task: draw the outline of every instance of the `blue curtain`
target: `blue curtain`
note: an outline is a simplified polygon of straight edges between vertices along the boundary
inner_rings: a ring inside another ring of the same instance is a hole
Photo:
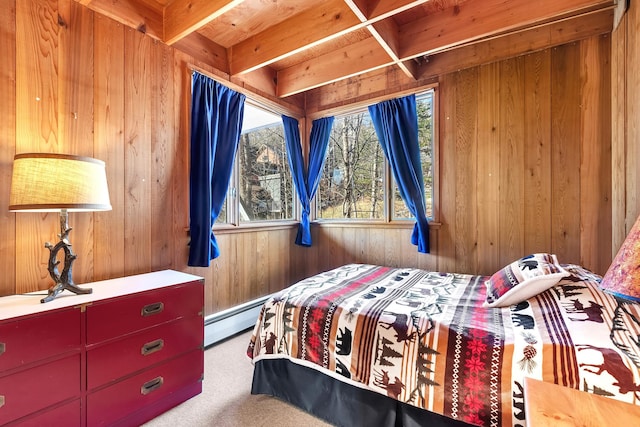
[[[369,107],[369,111],[379,140],[386,158],[390,165],[401,196],[416,220],[411,239],[412,243],[418,246],[418,251],[422,253],[429,253],[430,249],[429,240],[429,227],[425,212],[426,208],[423,179],[418,137],[418,128],[415,95],[385,101]]]
[[[309,170],[305,174],[305,166],[302,151],[298,123],[296,119],[283,115],[282,117],[284,126],[289,165],[291,170],[295,187],[302,206],[301,220],[296,237],[295,243],[302,246],[312,246],[309,217],[310,211],[310,203],[317,190],[325,161],[329,138],[334,118],[330,117],[313,120],[310,136]]]
[[[188,266],[207,267],[211,260],[219,256],[220,252],[212,228],[221,210],[226,196],[242,126],[245,96],[195,71],[192,76],[191,127],[190,156],[190,240]]]

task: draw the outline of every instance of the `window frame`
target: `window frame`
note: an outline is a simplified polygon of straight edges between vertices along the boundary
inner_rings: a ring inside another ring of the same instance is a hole
[[[192,70],[202,73],[224,85],[247,96],[245,102],[249,101],[275,114],[286,115],[296,118],[300,124],[303,158],[307,159],[308,155],[305,151],[309,146],[308,135],[304,132],[306,124],[317,118],[343,114],[365,108],[375,103],[390,99],[433,90],[433,189],[433,215],[428,220],[430,225],[438,228],[440,224],[440,188],[439,105],[439,86],[437,82],[382,97],[375,97],[334,108],[320,110],[307,114],[298,106],[291,103],[289,107],[249,91],[244,88],[226,80],[222,80],[198,67],[190,66]],[[214,223],[212,229],[219,234],[225,234],[231,232],[250,232],[259,229],[277,230],[282,229],[289,229],[299,224],[301,216],[301,205],[297,192],[294,191],[293,219],[289,220],[272,220],[248,222],[238,222],[239,206],[234,202],[235,208],[231,210],[231,218],[233,222],[219,223]],[[385,179],[384,191],[385,195],[385,219],[317,219],[316,214],[316,196],[311,200],[310,221],[314,226],[363,227],[369,227],[373,224],[390,228],[406,228],[413,225],[413,221],[409,219],[394,219],[390,218],[388,195],[392,191],[390,187],[391,179]],[[239,183],[239,167],[234,157],[234,166],[230,182]],[[230,197],[237,200],[237,183],[228,194],[225,200],[227,210]],[[385,158],[385,175],[391,175],[390,167]]]
[[[414,94],[418,96],[432,90],[432,124],[433,128],[432,145],[433,182],[432,187],[432,216],[427,218],[430,225],[439,225],[439,204],[440,200],[439,189],[439,118],[438,105],[439,93],[437,84],[433,84],[401,93],[396,93],[389,97],[368,100],[360,103],[348,105],[333,111],[334,117],[339,117],[358,113],[366,110],[368,106],[386,100]],[[373,225],[380,226],[395,226],[403,228],[414,224],[416,218],[393,218],[391,198],[393,197],[394,185],[394,180],[389,162],[385,158],[383,169],[385,176],[383,184],[384,200],[383,218],[376,219],[322,218],[317,218],[317,208],[316,197],[312,200],[310,220],[314,224],[324,226],[357,226],[364,227]]]
[[[251,231],[258,229],[277,229],[290,228],[299,223],[301,215],[301,205],[295,187],[293,193],[293,217],[289,219],[259,220],[247,222],[240,221],[240,209],[238,195],[238,187],[240,184],[240,166],[238,160],[237,151],[236,153],[228,190],[224,203],[227,214],[227,221],[223,223],[214,223],[212,229],[217,233]],[[283,107],[260,97],[252,93],[237,88],[225,81],[219,82],[245,95],[245,106],[248,102],[255,108],[265,110],[276,115],[287,115],[295,117],[293,113],[285,111]],[[292,178],[292,188],[294,186]]]

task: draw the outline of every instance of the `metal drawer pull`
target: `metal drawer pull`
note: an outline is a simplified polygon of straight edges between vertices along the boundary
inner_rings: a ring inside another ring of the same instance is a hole
[[[164,345],[164,343],[163,339],[157,339],[157,340],[149,342],[143,345],[141,349],[141,354],[145,356],[159,351],[163,349]]]
[[[0,395],[0,407],[3,407],[5,403],[5,397],[2,395]]]
[[[141,388],[141,393],[142,395],[146,395],[160,388],[162,385],[164,381],[162,376],[153,379],[143,384]]]
[[[141,311],[141,316],[145,317],[153,315],[160,313],[164,310],[164,304],[161,302],[156,302],[158,303],[149,304],[143,307]]]
[[[6,347],[5,343],[1,342],[0,343],[0,355],[2,355],[5,351]]]

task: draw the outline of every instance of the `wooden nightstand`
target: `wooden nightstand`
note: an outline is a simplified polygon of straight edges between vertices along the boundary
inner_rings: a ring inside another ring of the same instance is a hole
[[[533,379],[526,377],[524,386],[525,406],[528,427],[541,427],[586,426],[593,427],[614,426],[618,427],[627,426],[640,426],[640,406],[562,386]]]

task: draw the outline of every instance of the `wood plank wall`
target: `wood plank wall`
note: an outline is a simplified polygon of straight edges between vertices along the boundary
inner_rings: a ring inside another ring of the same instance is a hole
[[[298,279],[348,263],[366,263],[398,267],[407,266],[436,271],[438,258],[438,239],[440,235],[435,227],[431,227],[430,235],[433,254],[419,254],[416,247],[410,243],[412,224],[404,225],[377,226],[360,224],[356,226],[350,226],[343,224],[312,224],[312,239],[313,243],[311,247],[292,247],[291,257],[292,263],[293,277]]]
[[[224,255],[208,269],[191,269],[186,266],[188,237],[188,126],[190,70],[195,67],[224,79],[225,75],[199,60],[90,10],[73,0],[0,0],[0,100],[0,247],[0,296],[46,289],[52,284],[46,269],[48,254],[43,243],[56,240],[59,227],[57,214],[11,213],[7,212],[13,156],[17,153],[36,151],[69,153],[96,157],[106,162],[112,212],[70,214],[70,240],[78,258],[72,267],[76,284],[169,268],[205,276],[207,315],[274,291],[291,282],[288,259],[289,243],[295,236],[293,227],[272,231],[222,235],[219,239]],[[301,108],[288,102],[280,102],[285,109],[300,114]]]
[[[188,63],[224,76],[201,61],[89,10],[72,0],[0,0],[0,100],[0,203],[7,207],[13,154],[33,150],[91,155],[106,161],[113,212],[71,215],[71,240],[78,258],[74,266],[74,279],[79,283],[166,268],[188,271],[206,277],[206,315],[278,290],[304,276],[348,262],[366,262],[485,274],[526,253],[541,250],[555,251],[562,261],[579,263],[603,273],[611,258],[611,174],[610,38],[601,36],[528,55],[439,76],[440,167],[440,228],[432,227],[433,254],[420,256],[408,242],[412,227],[390,226],[373,227],[313,226],[314,247],[304,249],[294,245],[295,227],[219,234],[222,255],[209,268],[191,269],[186,266],[188,235],[188,151],[187,138],[189,76]],[[54,240],[59,222],[53,214],[14,214],[0,208],[0,269],[0,296],[48,288],[44,242]],[[348,85],[344,82],[310,94],[306,101],[316,114],[336,106],[334,94],[342,94],[339,104],[382,96],[366,85]],[[385,95],[434,82],[434,78],[409,84],[391,73],[377,80]],[[638,19],[624,23],[630,28],[626,44],[636,43]],[[626,159],[625,182],[634,179],[637,165]]]
[[[56,214],[22,213],[14,214],[7,211],[13,154],[34,151],[68,153],[95,157],[105,160],[113,212],[70,214],[70,240],[79,259],[73,265],[74,280],[79,283],[173,267],[181,264],[176,256],[177,248],[186,246],[185,209],[174,195],[181,180],[186,160],[180,137],[181,118],[178,109],[183,87],[179,63],[187,58],[175,57],[173,50],[139,33],[101,16],[71,0],[34,1],[30,0],[3,0],[1,16],[3,53],[0,115],[7,123],[2,136],[2,186],[3,221],[0,227],[4,242],[11,242],[0,248],[4,274],[0,286],[1,294],[23,293],[47,288],[51,282],[46,269],[48,252],[43,245],[45,241],[55,241],[59,226]]]
[[[470,68],[440,76],[438,90],[439,107],[440,197],[438,205],[440,226],[432,231],[433,254],[416,256],[407,245],[411,229],[321,227],[316,230],[318,245],[298,262],[311,265],[306,273],[344,262],[376,262],[392,265],[405,265],[476,274],[490,274],[510,262],[526,254],[540,251],[556,253],[561,262],[578,263],[600,273],[605,272],[611,260],[611,162],[610,35],[602,35],[519,57]],[[333,93],[349,93],[360,103],[367,97],[376,98],[383,95],[381,91],[366,94],[358,93],[354,86],[342,88],[335,86],[315,91],[308,103],[317,115],[348,103],[348,99],[337,100]]]
[[[612,184],[613,216],[612,220],[613,236],[612,250],[615,255],[640,213],[640,4],[636,1],[631,1],[627,12],[623,17],[618,28],[613,31],[612,38],[612,136],[612,154],[613,162]]]

